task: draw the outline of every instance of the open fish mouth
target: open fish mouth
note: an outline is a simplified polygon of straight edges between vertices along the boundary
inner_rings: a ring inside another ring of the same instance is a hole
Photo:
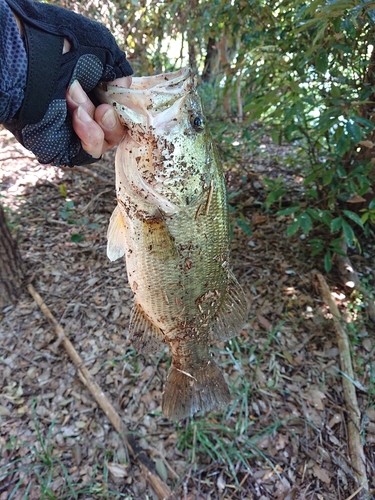
[[[138,114],[140,113],[145,114],[150,113],[154,115],[170,108],[175,101],[179,100],[188,94],[195,86],[194,77],[192,72],[188,66],[175,72],[143,77],[133,77],[130,88],[121,87],[103,82],[97,87],[97,94],[100,100],[113,105],[118,111],[120,115],[128,114],[130,120],[136,118],[128,111],[130,110]],[[129,126],[125,119],[125,124]]]

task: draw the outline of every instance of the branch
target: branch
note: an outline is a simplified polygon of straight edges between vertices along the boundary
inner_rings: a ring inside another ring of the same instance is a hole
[[[101,176],[92,170],[88,168],[81,166],[76,166],[72,167],[59,167],[65,170],[71,172],[78,171],[84,174],[92,177],[98,181],[107,184],[109,184],[113,185],[113,181],[110,179],[105,178]]]
[[[89,390],[116,430],[124,442],[131,456],[139,462],[142,470],[157,496],[159,500],[173,499],[171,491],[167,484],[163,482],[156,472],[154,464],[144,451],[140,448],[131,434],[127,432],[126,428],[121,418],[100,387],[85,366],[83,361],[66,335],[63,329],[58,323],[47,306],[31,284],[27,286],[29,292],[53,327],[58,338],[54,345],[56,349],[61,342],[77,369],[79,377],[83,383]]]
[[[366,471],[366,460],[364,452],[360,430],[361,415],[359,409],[356,395],[355,386],[352,382],[354,378],[349,345],[347,335],[343,328],[340,314],[335,301],[323,276],[318,273],[317,276],[321,285],[323,298],[328,305],[333,318],[336,334],[337,342],[340,354],[340,366],[341,370],[345,376],[342,379],[342,383],[345,403],[348,414],[348,431],[349,453],[352,465],[358,486],[363,486],[363,491],[368,491],[369,486]]]

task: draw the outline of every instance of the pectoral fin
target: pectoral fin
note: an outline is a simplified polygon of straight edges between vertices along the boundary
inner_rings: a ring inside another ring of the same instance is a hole
[[[107,255],[110,260],[114,261],[123,256],[124,256],[126,249],[126,229],[122,213],[118,204],[112,214],[109,225],[107,233]]]
[[[177,256],[177,252],[174,239],[171,234],[165,222],[162,218],[155,218],[151,219],[147,219],[143,221],[143,237],[146,250],[151,254],[164,261],[171,259]]]
[[[216,339],[224,341],[236,336],[239,334],[244,324],[246,317],[248,308],[246,298],[241,287],[233,274],[229,270],[227,289],[217,312],[210,324],[211,336]]]
[[[141,353],[155,353],[161,350],[165,345],[164,336],[161,330],[150,322],[140,307],[136,304],[132,308],[129,329],[131,335],[130,339],[134,348]]]

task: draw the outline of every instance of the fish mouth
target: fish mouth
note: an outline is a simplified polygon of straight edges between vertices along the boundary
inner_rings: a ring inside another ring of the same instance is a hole
[[[138,77],[132,77],[132,82],[130,87],[123,87],[115,85],[111,85],[106,82],[100,82],[98,87],[100,96],[103,92],[107,92],[115,94],[120,93],[125,93],[129,92],[151,90],[155,92],[159,92],[164,90],[172,93],[175,92],[180,92],[184,86],[188,84],[188,79],[193,80],[193,75],[190,67],[185,67],[174,72],[168,73],[162,73],[157,75]],[[190,84],[194,84],[192,80]]]
[[[130,88],[132,90],[148,90],[161,91],[165,90],[172,93],[175,91],[181,92],[183,86],[187,84],[187,80],[192,79],[192,71],[188,66],[171,73],[162,73],[154,76],[138,77],[132,78],[132,84]]]
[[[130,128],[132,124],[150,124],[150,117],[155,116],[170,108],[177,100],[181,100],[189,94],[195,87],[195,81],[190,67],[186,67],[171,73],[163,73],[153,76],[137,77],[133,77],[131,86],[129,88],[121,87],[102,82],[99,85],[96,89],[96,94],[101,102],[113,105],[123,120],[126,126]]]

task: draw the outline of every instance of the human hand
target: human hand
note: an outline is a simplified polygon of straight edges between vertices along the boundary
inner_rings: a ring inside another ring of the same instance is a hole
[[[80,139],[83,149],[94,158],[100,157],[103,153],[117,144],[125,134],[124,127],[120,122],[113,107],[107,104],[101,104],[96,108],[77,80],[76,79],[66,93],[66,98],[69,111],[72,117],[72,124],[75,132]],[[131,77],[123,77],[110,82],[113,85],[129,88],[131,84]]]
[[[112,35],[104,26],[66,9],[45,3],[26,0],[6,0],[20,22],[20,31],[24,34],[28,60],[28,71],[27,84],[22,106],[15,116],[4,124],[24,146],[32,151],[41,163],[48,163],[71,166],[91,163],[97,160],[104,151],[119,141],[124,132],[109,105],[98,105],[97,109],[91,101],[95,97],[90,94],[100,81],[113,81],[131,74],[132,70],[124,54],[118,47]]]

